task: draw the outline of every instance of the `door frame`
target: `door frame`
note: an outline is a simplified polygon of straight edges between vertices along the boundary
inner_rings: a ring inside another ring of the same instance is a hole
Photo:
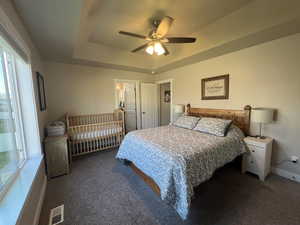
[[[117,100],[117,95],[116,84],[119,83],[134,83],[135,85],[136,91],[136,111],[137,125],[137,129],[141,129],[141,110],[140,93],[140,85],[141,81],[140,80],[136,80],[118,79],[114,79],[114,83],[115,101],[115,107],[116,109],[119,108],[119,102]]]
[[[173,92],[174,94],[173,89],[173,85],[174,79],[168,79],[164,80],[156,81],[156,84],[158,84],[158,98],[159,98],[157,110],[158,110],[158,114],[159,118],[158,119],[160,124],[160,85],[166,83],[170,83],[170,91],[171,95],[170,108],[170,122],[173,122]]]

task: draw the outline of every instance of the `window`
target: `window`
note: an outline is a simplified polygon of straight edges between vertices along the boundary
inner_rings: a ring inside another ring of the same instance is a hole
[[[0,193],[13,181],[22,165],[24,164],[26,157],[25,145],[23,127],[19,93],[18,81],[16,71],[16,59],[21,60],[21,58],[16,55],[12,49],[10,49],[4,40],[0,38]]]

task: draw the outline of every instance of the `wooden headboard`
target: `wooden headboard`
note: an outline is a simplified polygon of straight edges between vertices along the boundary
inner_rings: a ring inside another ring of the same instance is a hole
[[[251,107],[250,105],[246,105],[243,110],[239,110],[221,109],[198,108],[192,108],[190,104],[188,104],[187,107],[187,115],[201,117],[199,116],[208,117],[212,117],[217,118],[228,119],[232,120],[234,124],[240,128],[245,134],[245,135],[249,135],[250,123]]]

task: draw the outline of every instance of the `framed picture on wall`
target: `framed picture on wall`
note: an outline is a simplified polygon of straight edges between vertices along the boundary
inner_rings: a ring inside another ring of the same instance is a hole
[[[42,75],[38,72],[36,72],[37,76],[37,80],[38,94],[39,98],[40,108],[41,111],[45,111],[47,106],[46,105],[46,99],[45,92],[44,79]]]
[[[171,99],[171,94],[170,90],[166,90],[164,93],[164,102],[166,103],[170,103]]]
[[[224,75],[218,76],[202,79],[201,82],[202,100],[209,100],[224,99],[228,99],[229,97],[229,74]]]

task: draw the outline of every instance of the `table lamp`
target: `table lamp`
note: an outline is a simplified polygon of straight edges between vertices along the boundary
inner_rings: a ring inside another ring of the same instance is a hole
[[[259,123],[260,127],[260,131],[259,136],[256,137],[258,138],[263,139],[266,137],[262,136],[262,124],[267,124],[272,122],[273,120],[273,114],[274,110],[273,109],[263,108],[253,108],[251,112],[251,121],[257,123]]]
[[[178,105],[180,104],[174,106],[174,111],[176,114],[180,114],[184,113],[184,105]]]

